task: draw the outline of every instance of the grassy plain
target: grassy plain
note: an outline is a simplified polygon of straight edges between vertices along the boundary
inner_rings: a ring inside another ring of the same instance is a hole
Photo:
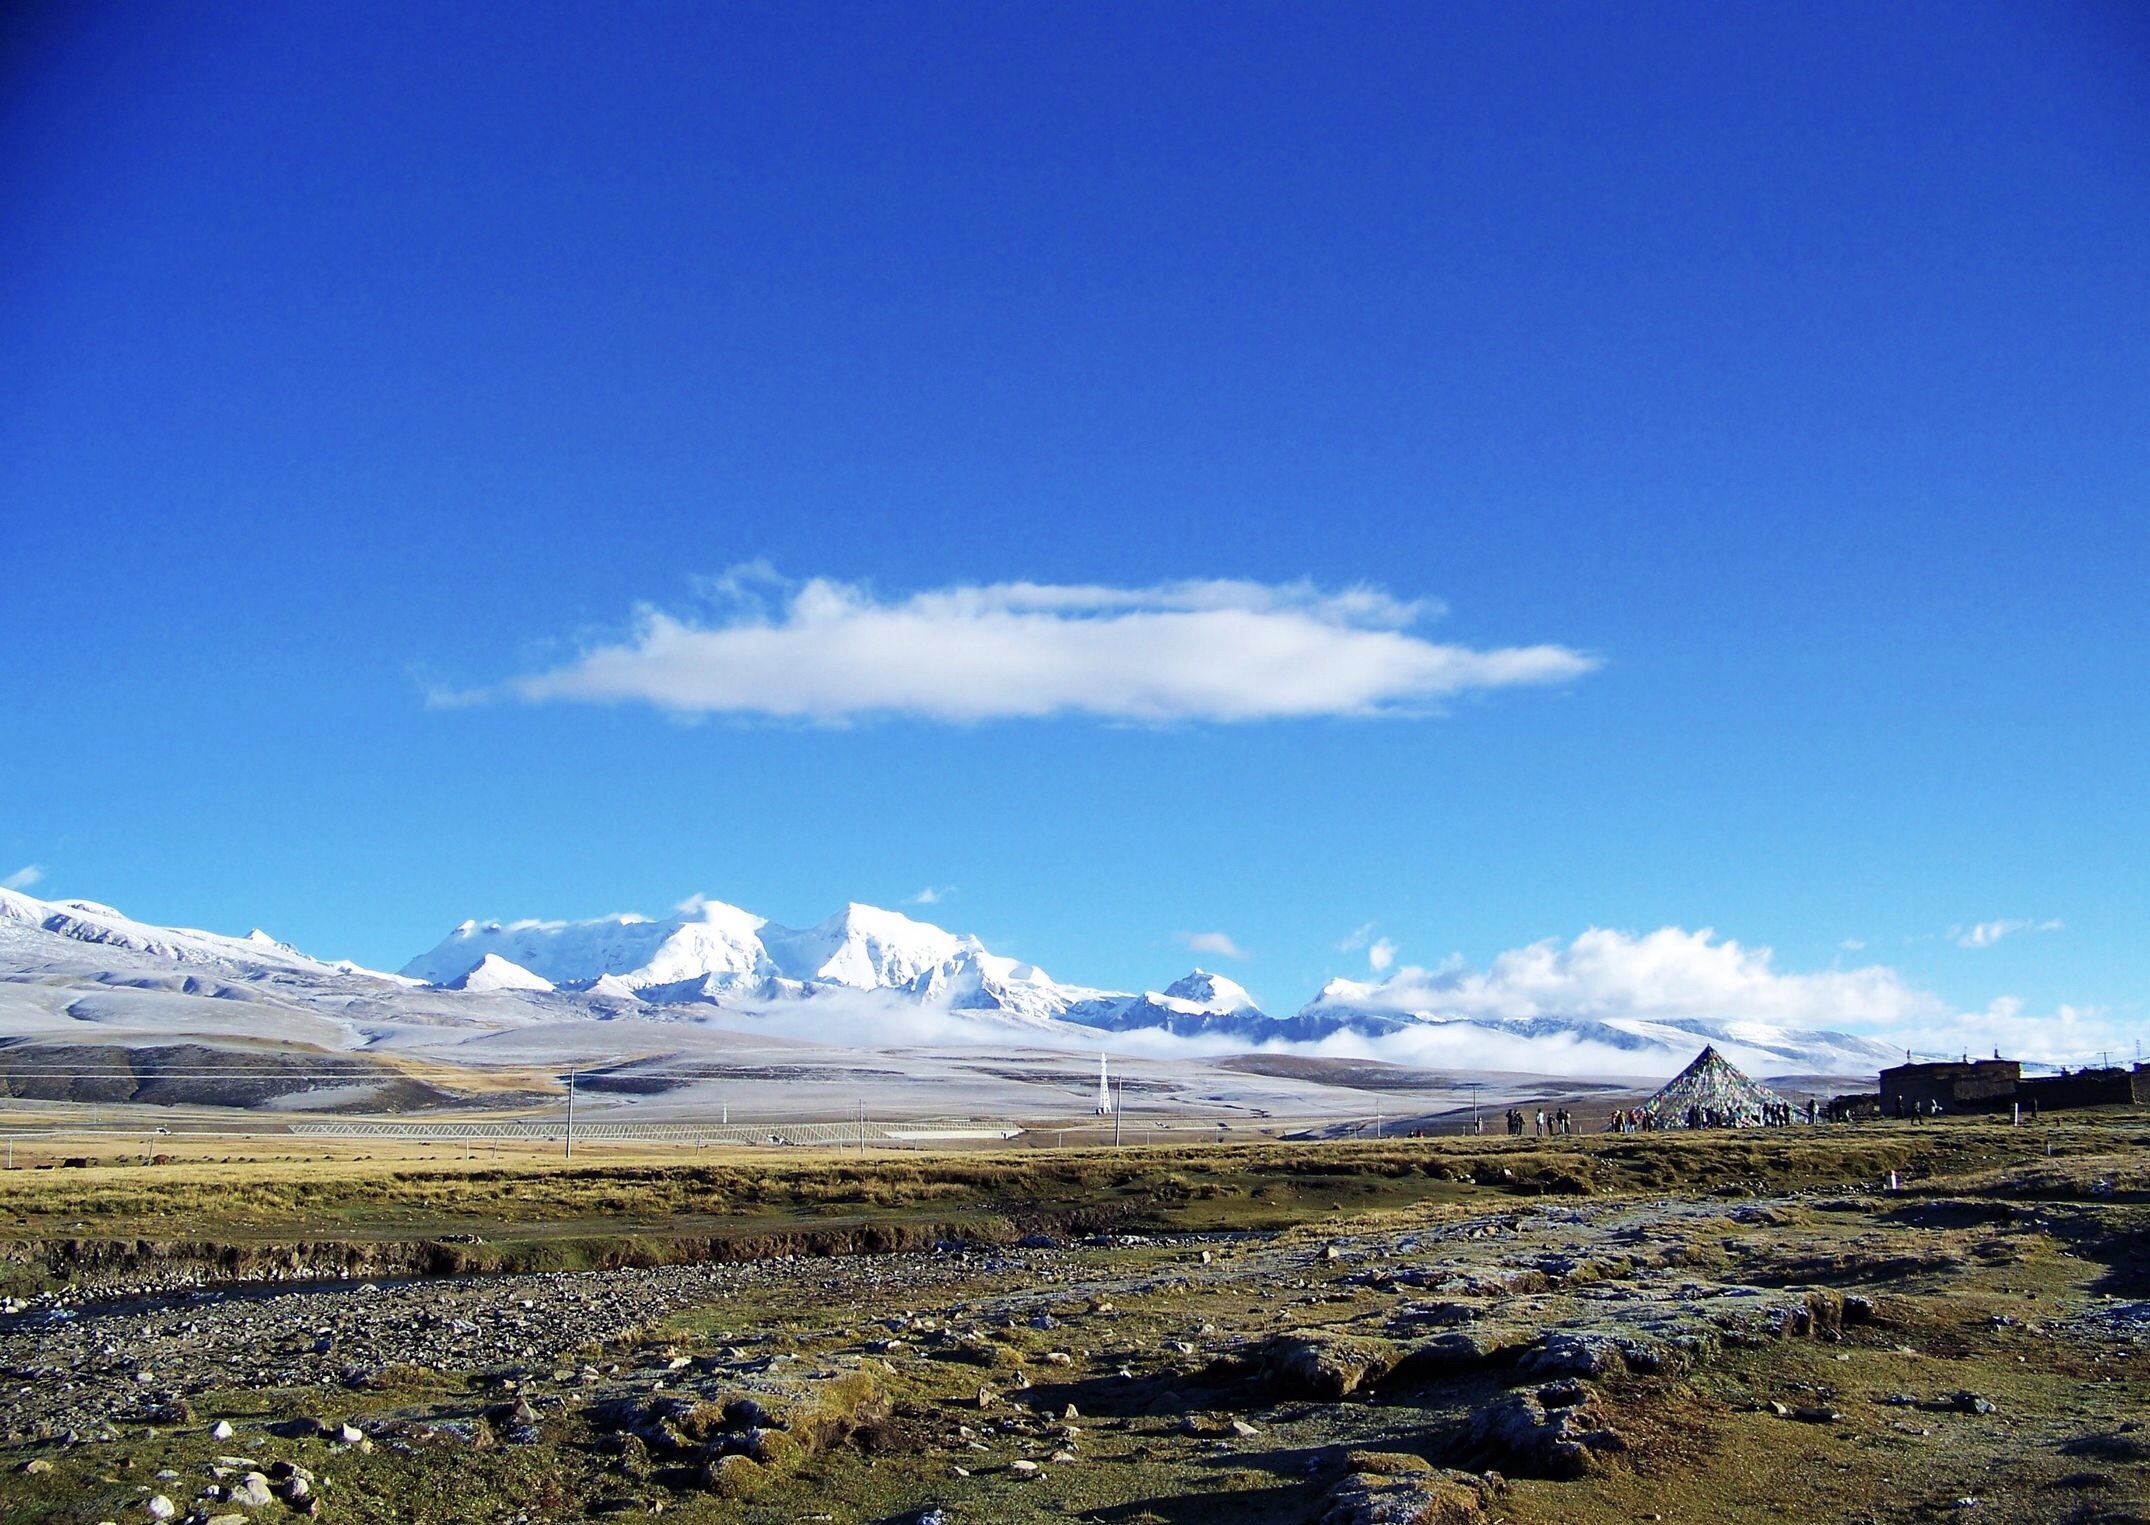
[[[2111,1124],[2055,1122],[2033,1131],[1970,1121],[1959,1125],[1522,1139],[1460,1138],[924,1153],[607,1146],[570,1161],[541,1146],[511,1146],[507,1154],[415,1142],[260,1139],[157,1142],[177,1152],[154,1164],[137,1151],[71,1155],[83,1165],[0,1172],[0,1247],[21,1275],[35,1273],[38,1246],[71,1245],[48,1268],[60,1280],[87,1274],[76,1261],[91,1245],[221,1247],[251,1256],[279,1245],[345,1243],[363,1256],[397,1244],[464,1245],[436,1270],[544,1269],[603,1263],[609,1247],[625,1264],[764,1253],[777,1236],[810,1250],[898,1247],[927,1235],[1001,1241],[1033,1233],[1275,1231],[1349,1215],[1506,1198],[1656,1192],[1742,1193],[1879,1182],[1893,1169],[1905,1184],[2110,1148]]]
[[[1507,1486],[1456,1518],[1567,1525],[1639,1520],[1913,1522],[1974,1518],[2138,1525],[2150,1520],[2150,1351],[2110,1310],[2150,1297],[2150,1118],[2115,1112],[2016,1128],[1981,1120],[1750,1133],[892,1154],[608,1150],[588,1160],[431,1158],[409,1145],[336,1160],[253,1155],[0,1173],[0,1243],[21,1289],[212,1270],[267,1275],[297,1246],[367,1271],[627,1267],[1053,1237],[1067,1248],[1019,1255],[792,1258],[722,1282],[625,1343],[523,1379],[535,1423],[514,1439],[496,1369],[411,1369],[357,1391],[200,1388],[192,1421],[66,1447],[20,1437],[9,1464],[45,1458],[50,1471],[0,1475],[0,1521],[122,1520],[160,1470],[195,1488],[230,1444],[299,1461],[326,1477],[332,1517],[361,1521],[560,1520],[662,1512],[687,1521],[907,1522],[940,1508],[951,1525],[1082,1519],[1113,1525],[1316,1521],[1350,1473],[1428,1465],[1502,1469]],[[1571,1477],[1474,1432],[1475,1419],[1549,1379],[1548,1339],[1622,1331],[1661,1345],[1671,1328],[1705,1332],[1698,1354],[1589,1372],[1582,1385],[1620,1441]],[[1263,1364],[1280,1336],[1362,1353],[1368,1368],[1341,1393]],[[376,1439],[367,1449],[273,1438],[272,1424],[329,1406]],[[741,1393],[767,1400],[774,1442],[721,1419]],[[1797,1330],[1769,1319],[1807,1306],[1838,1310]],[[1485,1349],[1465,1360],[1440,1338],[1461,1330]],[[237,1442],[207,1439],[212,1414],[238,1425]],[[1102,1232],[1141,1242],[1069,1243]]]

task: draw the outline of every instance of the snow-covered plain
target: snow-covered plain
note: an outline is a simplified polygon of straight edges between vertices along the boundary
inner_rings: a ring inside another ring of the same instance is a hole
[[[1062,1107],[1095,1089],[1088,1057],[1101,1051],[1191,1104],[1325,1111],[1335,1101],[1320,1085],[1219,1061],[1253,1052],[1350,1065],[1371,1061],[1454,1077],[1489,1073],[1650,1081],[1672,1074],[1708,1041],[1752,1074],[1870,1075],[1896,1052],[1868,1038],[1732,1018],[1508,1014],[1400,1005],[1394,987],[1335,981],[1291,1016],[1270,1017],[1231,979],[1199,969],[1157,991],[1117,992],[1058,982],[1037,966],[991,953],[975,939],[875,907],[853,904],[813,928],[789,929],[722,902],[696,900],[664,920],[625,916],[578,922],[467,922],[394,974],[313,958],[259,931],[241,937],[145,924],[91,901],[48,902],[0,890],[0,1043],[147,1045],[194,1039],[238,1051],[267,1044],[483,1072],[629,1066],[653,1081],[641,1094],[690,1100],[706,1072],[788,1074],[791,1101],[843,1110],[865,1072],[900,1079],[919,1110]]]

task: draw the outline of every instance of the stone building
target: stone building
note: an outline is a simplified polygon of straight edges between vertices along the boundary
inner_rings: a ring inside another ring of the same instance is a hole
[[[2150,1064],[2137,1063],[2132,1070],[2118,1066],[2066,1071],[2054,1076],[2023,1078],[2019,1062],[1996,1058],[1973,1061],[1907,1064],[1880,1071],[1880,1110],[1883,1117],[1900,1117],[1938,1105],[1943,1114],[2006,1111],[2015,1105],[2042,1110],[2105,1105],[2150,1105]]]

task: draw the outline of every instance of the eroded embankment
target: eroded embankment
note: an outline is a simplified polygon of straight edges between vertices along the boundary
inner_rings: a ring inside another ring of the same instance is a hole
[[[946,1243],[1006,1246],[1022,1236],[1007,1219],[982,1216],[924,1221],[828,1223],[705,1234],[566,1234],[498,1242],[469,1237],[398,1240],[263,1240],[235,1243],[206,1239],[39,1239],[0,1244],[0,1260],[20,1288],[62,1291],[69,1302],[230,1284],[333,1282],[633,1268],[930,1250]]]

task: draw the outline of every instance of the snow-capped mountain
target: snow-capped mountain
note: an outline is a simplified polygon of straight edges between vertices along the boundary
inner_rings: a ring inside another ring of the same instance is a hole
[[[1155,1028],[1179,1036],[1227,1037],[1258,1043],[1277,1036],[1277,1023],[1262,1012],[1245,989],[1225,977],[1198,968],[1161,991],[1147,991],[1136,995],[1095,997],[1070,1008],[1066,1018],[1100,1029],[1120,1032]]]
[[[887,991],[954,1011],[988,1011],[1030,1021],[1053,1021],[1094,1002],[1123,1003],[1128,997],[1060,984],[1035,966],[992,954],[974,937],[958,935],[892,911],[855,903],[811,928],[790,929],[723,902],[697,899],[664,920],[621,915],[586,921],[463,922],[438,945],[405,965],[403,975],[446,987],[466,978],[490,958],[558,988],[595,990],[601,982],[612,996],[631,995],[655,1005],[694,1002],[734,1006],[808,996],[819,990]]]
[[[178,964],[199,966],[238,965],[348,974],[402,984],[403,978],[369,971],[347,961],[327,962],[313,958],[257,928],[241,938],[192,929],[165,927],[136,921],[110,906],[87,900],[43,901],[13,890],[0,889],[0,923],[44,931],[73,941],[141,953]]]
[[[1159,991],[1116,992],[1062,984],[1035,966],[992,954],[977,940],[889,911],[855,903],[813,928],[791,930],[719,901],[696,900],[665,921],[619,916],[584,922],[466,922],[403,971],[436,984],[491,983],[515,968],[567,990],[593,990],[599,981],[647,1006],[761,1007],[835,990],[887,992],[922,1006],[1048,1030],[1160,1035],[1218,1048],[1290,1044],[1379,1053],[1395,1052],[1459,1068],[1670,1073],[1706,1040],[1756,1072],[1862,1073],[1890,1061],[1895,1050],[1855,1035],[1704,1016],[1648,1017],[1557,1011],[1494,1013],[1435,1001],[1409,1004],[1390,985],[1334,979],[1293,1015],[1272,1017],[1238,983],[1200,968]],[[475,969],[485,958],[503,961],[491,975]]]
[[[90,973],[101,987],[293,1002],[349,1032],[388,1033],[415,1024],[569,1022],[626,1015],[760,1028],[816,1042],[837,1036],[922,1045],[1024,1043],[1076,1049],[1114,1040],[1214,1054],[1285,1045],[1452,1068],[1576,1074],[1672,1074],[1707,1040],[1750,1073],[1867,1073],[1895,1059],[1897,1050],[1852,1034],[1685,1012],[1643,1015],[1544,1004],[1525,1010],[1491,1009],[1464,984],[1332,981],[1294,1014],[1271,1017],[1235,981],[1199,968],[1159,990],[1121,992],[1061,983],[1037,966],[990,952],[977,938],[859,903],[807,929],[785,927],[738,907],[699,898],[665,919],[621,915],[585,921],[466,921],[395,976],[315,959],[259,930],[242,937],[142,923],[95,901],[46,901],[0,889],[0,971]],[[68,1011],[95,1012],[119,998],[101,995]]]
[[[452,980],[445,982],[443,988],[463,990],[488,991],[513,990],[551,992],[556,988],[552,982],[490,951],[474,966]]]

